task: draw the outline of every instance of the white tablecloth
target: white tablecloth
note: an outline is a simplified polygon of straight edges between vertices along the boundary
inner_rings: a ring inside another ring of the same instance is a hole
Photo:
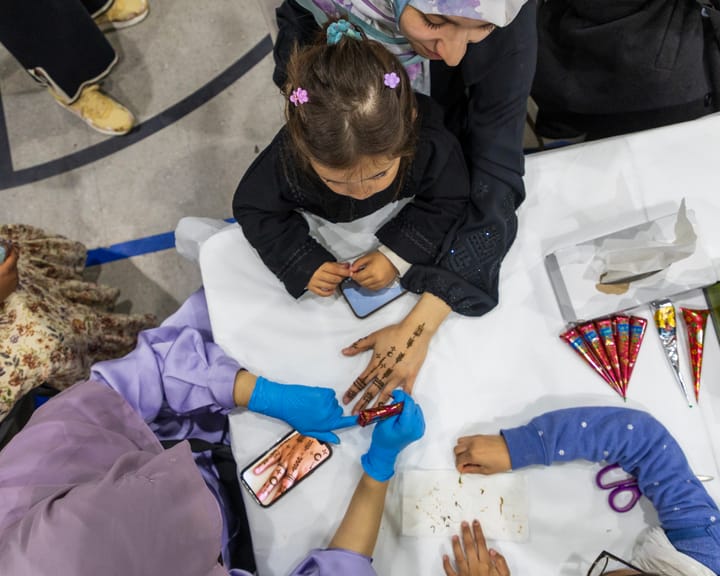
[[[526,160],[527,199],[519,210],[519,235],[501,269],[500,306],[482,318],[465,318],[452,313],[434,339],[414,390],[428,421],[426,436],[403,453],[397,469],[453,469],[453,446],[458,436],[523,424],[542,411],[576,405],[623,405],[623,400],[597,377],[558,336],[564,328],[543,263],[544,254],[568,243],[601,235],[673,211],[684,196],[697,218],[705,247],[715,263],[720,255],[720,201],[717,189],[720,116],[681,125],[535,155]],[[366,365],[368,357],[344,358],[339,349],[377,328],[402,318],[416,298],[409,294],[368,319],[358,321],[339,297],[323,299],[308,295],[295,302],[261,263],[237,227],[216,234],[202,246],[200,261],[216,341],[248,369],[282,382],[329,386],[342,393]],[[657,523],[655,512],[645,499],[628,514],[616,514],[607,506],[607,494],[594,487],[595,464],[579,462],[515,472],[526,475],[529,493],[529,539],[523,543],[498,541],[493,544],[507,556],[513,574],[582,574],[602,548],[628,558],[636,535],[645,525]],[[355,428],[340,432],[342,442],[328,463],[274,507],[264,510],[246,498],[260,575],[286,575],[310,548],[327,545],[345,509],[360,473],[359,457],[367,448],[372,430]],[[648,410],[669,428],[682,445],[695,472],[716,477],[706,488],[720,501],[720,356],[712,326],[708,331],[700,406],[688,408],[665,360],[651,321],[629,388],[627,406]],[[399,482],[392,483],[374,562],[379,574],[398,576],[442,574],[441,553],[451,551],[448,538],[413,538],[400,536]],[[231,416],[232,447],[239,466],[243,467],[285,432],[286,425],[245,411]],[[334,246],[339,258],[353,257],[369,245],[375,216],[342,228],[321,224],[316,232]],[[699,292],[675,301],[705,307]],[[685,347],[681,351],[687,382],[691,382]],[[652,320],[646,308],[635,312]]]

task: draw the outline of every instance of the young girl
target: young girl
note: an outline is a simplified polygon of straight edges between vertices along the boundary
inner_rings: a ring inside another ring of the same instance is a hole
[[[360,391],[366,389],[357,411],[383,390],[380,400],[387,400],[392,389],[401,385],[409,392],[426,354],[428,341],[451,310],[466,315],[482,315],[497,303],[497,276],[500,262],[511,242],[496,233],[505,223],[496,210],[484,210],[483,194],[470,195],[468,174],[459,142],[444,128],[442,114],[428,98],[412,93],[407,74],[397,59],[380,44],[364,38],[358,30],[341,20],[329,25],[318,43],[295,52],[287,66],[288,80],[285,88],[287,124],[250,167],[238,186],[233,202],[234,214],[251,244],[292,295],[298,298],[306,289],[321,296],[330,296],[341,281],[349,276],[370,289],[382,288],[399,275],[404,288],[423,295],[411,313],[399,324],[380,330],[343,351],[349,356],[374,348],[373,359],[344,397],[346,404]],[[300,210],[306,210],[333,222],[354,221],[404,197],[413,200],[376,232],[380,248],[351,263],[341,263],[312,237]],[[390,373],[379,365],[390,350],[403,352],[402,360]]]

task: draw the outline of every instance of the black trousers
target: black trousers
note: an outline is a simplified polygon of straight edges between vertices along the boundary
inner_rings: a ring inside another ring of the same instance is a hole
[[[115,51],[95,23],[92,17],[106,9],[113,0],[1,0],[0,5],[0,41],[5,47],[36,80],[52,86],[70,102],[76,98],[84,84],[91,83],[100,79],[108,73],[116,61]]]

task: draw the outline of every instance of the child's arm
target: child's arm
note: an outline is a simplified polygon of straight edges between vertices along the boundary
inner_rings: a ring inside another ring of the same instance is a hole
[[[265,265],[276,275],[293,297],[298,298],[304,293],[314,273],[326,262],[335,262],[335,257],[310,236],[307,221],[296,211],[298,207],[283,172],[279,155],[283,134],[282,130],[272,142],[252,164],[240,182],[233,198],[233,213],[249,242],[258,252]]]
[[[444,127],[442,117],[430,103],[418,97],[422,121],[417,152],[409,177],[409,185],[413,186],[414,198],[397,216],[378,231],[378,239],[399,256],[414,265],[402,276],[402,285],[413,293],[429,292],[446,302],[458,313],[478,317],[496,306],[498,299],[498,281],[500,264],[516,235],[515,203],[505,190],[500,194],[493,192],[487,182],[471,181],[460,144]]]
[[[620,408],[587,407],[554,411],[539,416],[525,426],[501,431],[513,470],[535,464],[549,465],[553,463],[582,459],[598,462],[617,463],[627,472],[636,477],[641,491],[655,506],[661,523],[669,538],[677,549],[692,556],[718,572],[720,568],[720,511],[689,466],[681,448],[665,428],[648,413]],[[473,465],[487,467],[490,473],[502,470],[503,451],[496,437],[478,436],[459,439],[456,449],[456,462],[460,471],[471,471]],[[493,447],[488,444],[489,438],[495,438]]]

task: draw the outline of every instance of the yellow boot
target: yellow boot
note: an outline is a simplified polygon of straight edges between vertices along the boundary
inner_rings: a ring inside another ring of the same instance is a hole
[[[131,112],[112,98],[101,91],[97,83],[83,88],[78,98],[73,102],[68,104],[49,87],[49,91],[60,105],[79,117],[92,128],[104,134],[111,135],[119,135],[128,134],[135,124],[135,119]]]
[[[115,0],[106,11],[95,17],[95,21],[99,28],[104,31],[129,27],[138,23],[145,19],[149,12],[148,0]]]

